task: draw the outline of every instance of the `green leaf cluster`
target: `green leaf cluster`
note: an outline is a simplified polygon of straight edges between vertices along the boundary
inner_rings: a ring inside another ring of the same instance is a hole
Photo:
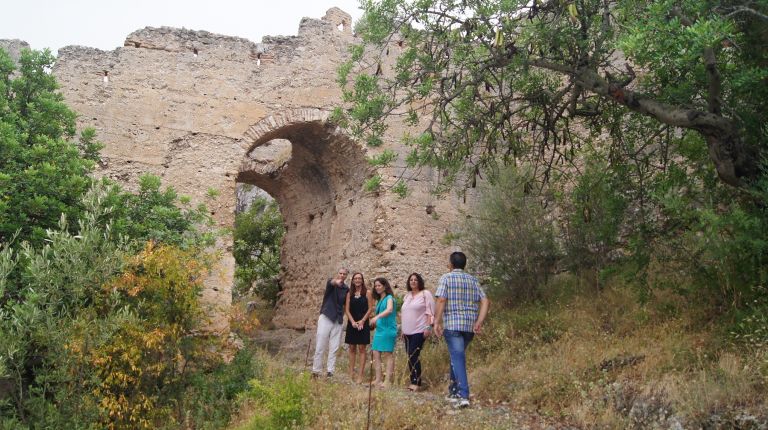
[[[275,201],[261,197],[254,200],[248,210],[237,215],[235,220],[234,237],[234,255],[237,266],[235,273],[235,295],[240,296],[246,296],[250,294],[255,294],[275,306],[281,290],[278,277],[280,270],[280,249],[285,231],[282,216]]]
[[[101,144],[95,140],[95,131],[86,128],[75,140],[75,113],[65,105],[54,78],[50,73],[54,58],[49,51],[22,50],[17,69],[6,52],[0,49],[0,242],[8,241],[18,232],[17,240],[28,240],[36,244],[42,243],[46,229],[55,228],[62,213],[70,219],[77,219],[82,210],[80,199],[90,186],[89,174],[93,169]]]

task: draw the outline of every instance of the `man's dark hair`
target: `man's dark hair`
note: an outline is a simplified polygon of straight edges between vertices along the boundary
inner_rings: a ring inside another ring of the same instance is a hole
[[[467,259],[465,254],[462,252],[456,251],[458,252],[453,252],[450,256],[450,263],[453,268],[462,270],[465,268]]]

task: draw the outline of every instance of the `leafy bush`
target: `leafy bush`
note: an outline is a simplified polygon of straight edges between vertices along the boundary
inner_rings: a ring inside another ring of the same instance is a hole
[[[620,193],[616,178],[603,160],[594,155],[586,158],[584,171],[577,177],[575,187],[571,190],[569,200],[565,205],[566,221],[564,225],[564,239],[567,265],[572,269],[585,271],[592,269],[599,272],[607,265],[609,253],[619,244],[619,233],[623,223],[627,202]]]
[[[219,363],[213,367],[190,372],[185,379],[186,388],[180,396],[178,405],[180,422],[185,428],[208,429],[218,429],[225,428],[239,408],[241,404],[240,400],[245,392],[249,390],[249,381],[254,378],[263,378],[265,371],[264,358],[260,351],[247,345],[238,352],[230,364]]]
[[[88,174],[92,171],[101,145],[96,141],[93,129],[85,129],[75,142],[75,113],[64,104],[62,95],[56,92],[58,86],[53,76],[48,71],[56,58],[48,50],[42,51],[22,50],[18,70],[6,52],[0,49],[0,242],[7,242],[19,231],[17,239],[29,241],[35,245],[41,244],[45,237],[45,230],[56,227],[62,212],[71,220],[77,219],[83,209],[79,200],[92,184]]]
[[[510,168],[501,172],[491,184],[483,188],[480,202],[472,212],[460,234],[459,241],[464,244],[481,271],[486,273],[490,279],[486,283],[492,292],[511,299],[530,299],[538,296],[538,286],[544,283],[553,269],[558,257],[558,250],[555,242],[553,220],[542,205],[543,200],[529,192],[531,178],[526,171]]]
[[[177,246],[183,249],[192,249],[212,245],[215,234],[203,228],[211,224],[211,219],[204,204],[192,208],[187,197],[180,197],[172,187],[166,187],[163,191],[160,177],[145,173],[139,179],[139,189],[137,193],[124,192],[118,185],[111,185],[106,204],[113,208],[104,221],[112,224],[112,230],[116,236],[124,236],[130,238],[140,247],[148,241]]]
[[[248,211],[238,214],[235,221],[234,238],[234,255],[237,265],[235,273],[235,294],[241,296],[254,293],[274,305],[279,297],[280,287],[277,279],[280,268],[280,248],[284,232],[283,220],[276,202],[261,198],[257,198],[252,204]]]
[[[48,230],[46,245],[38,250],[25,242],[17,250],[6,244],[0,254],[0,365],[10,389],[0,395],[0,410],[9,423],[18,421],[31,428],[152,428],[178,420],[172,407],[183,388],[191,362],[206,363],[205,340],[190,335],[197,328],[202,315],[197,297],[208,266],[195,249],[184,250],[168,245],[148,243],[142,251],[131,257],[133,247],[129,238],[115,237],[111,224],[102,222],[113,215],[106,187],[100,186],[90,191],[81,206],[85,207],[76,235],[62,217],[58,230]]]
[[[255,415],[249,423],[240,429],[277,429],[302,428],[307,421],[306,411],[307,407],[309,390],[309,379],[306,373],[299,374],[289,371],[285,371],[267,380],[252,379],[249,383],[251,389],[244,395],[256,403],[257,408],[261,410],[260,414]]]

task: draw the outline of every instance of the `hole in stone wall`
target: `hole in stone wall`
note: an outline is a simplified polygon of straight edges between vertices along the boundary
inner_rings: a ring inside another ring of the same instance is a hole
[[[395,244],[391,244],[390,247],[390,251],[394,251],[396,249],[396,245]]]
[[[309,214],[309,222],[312,222],[314,220],[315,216],[314,214]]]
[[[193,48],[193,53],[194,57],[197,57],[198,55],[198,50],[197,48]]]
[[[105,84],[109,82],[109,74],[107,70],[104,70],[103,73],[103,81]]]
[[[257,66],[260,66],[261,62],[261,56],[262,54],[260,53],[258,54],[257,55]]]
[[[342,21],[337,27],[338,30],[343,32],[344,31],[346,26],[346,22],[344,21]]]
[[[232,244],[236,267],[233,298],[240,299],[254,295],[270,301],[275,299],[281,288],[278,278],[280,267],[279,261],[283,238],[288,227],[272,196],[257,186],[249,183],[237,182],[235,186],[235,222],[233,227]]]

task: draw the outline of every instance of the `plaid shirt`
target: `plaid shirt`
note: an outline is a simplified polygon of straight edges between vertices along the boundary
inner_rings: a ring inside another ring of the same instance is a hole
[[[444,329],[449,330],[469,332],[473,332],[473,326],[478,317],[480,300],[486,297],[484,292],[476,278],[460,269],[454,269],[452,272],[445,274],[440,278],[435,296],[439,298],[446,298],[447,300],[444,310],[443,318],[444,324]]]

